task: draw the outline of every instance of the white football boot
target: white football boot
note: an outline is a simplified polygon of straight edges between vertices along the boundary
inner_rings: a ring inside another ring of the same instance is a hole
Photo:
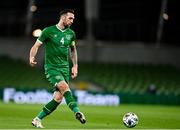
[[[36,119],[35,117],[32,121],[32,125],[36,127],[37,128],[44,128],[42,124],[40,119],[36,117]]]

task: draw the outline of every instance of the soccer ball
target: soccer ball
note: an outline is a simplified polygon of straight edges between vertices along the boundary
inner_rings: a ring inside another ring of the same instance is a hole
[[[131,112],[126,113],[123,117],[123,122],[126,127],[130,128],[135,127],[138,123],[138,117],[135,113]]]

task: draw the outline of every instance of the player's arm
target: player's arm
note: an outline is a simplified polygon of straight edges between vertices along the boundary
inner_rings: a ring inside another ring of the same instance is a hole
[[[73,43],[71,47],[70,46],[71,53],[71,57],[70,55],[73,65],[73,66],[71,70],[71,77],[73,78],[77,77],[78,71],[78,60],[77,51],[75,43],[75,41],[73,41]]]
[[[37,40],[30,50],[29,61],[30,65],[33,66],[37,64],[36,60],[35,59],[37,53],[39,48],[42,44],[41,42]]]

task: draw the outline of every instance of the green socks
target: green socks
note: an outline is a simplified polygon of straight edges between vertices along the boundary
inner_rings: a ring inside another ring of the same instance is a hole
[[[73,112],[75,113],[79,111],[79,109],[75,100],[74,99],[72,94],[71,91],[67,91],[64,93],[64,97],[66,101],[66,103]]]
[[[54,99],[52,100],[43,107],[43,110],[39,113],[37,117],[42,120],[42,119],[51,113],[56,109],[59,104],[60,103],[56,102]]]
[[[41,113],[40,111],[37,117],[42,120],[45,116],[46,117],[47,114],[42,110]]]
[[[59,104],[60,103],[56,102],[53,98],[51,101],[44,106],[42,111],[39,113],[37,117],[42,120],[44,118],[55,110]],[[72,94],[71,91],[67,91],[64,93],[64,97],[66,101],[66,103],[73,112],[75,113],[80,111],[77,105],[77,103],[74,99]]]

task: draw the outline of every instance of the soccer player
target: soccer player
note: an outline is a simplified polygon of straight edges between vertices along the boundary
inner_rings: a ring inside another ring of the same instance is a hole
[[[75,43],[76,38],[75,33],[74,31],[70,29],[70,27],[73,23],[75,17],[74,14],[74,10],[69,9],[65,9],[60,12],[60,18],[59,22],[55,25],[48,27],[47,27],[43,30],[41,34],[32,47],[30,51],[30,55],[29,60],[31,66],[33,66],[37,64],[36,59],[36,55],[40,46],[44,43],[45,49],[45,62],[44,66],[45,70],[45,74],[47,79],[54,88],[54,91],[53,98],[50,102],[45,105],[39,113],[32,121],[32,125],[39,128],[43,128],[43,126],[41,122],[41,120],[54,111],[61,102],[63,97],[65,98],[66,103],[69,107],[75,114],[76,119],[78,119],[82,124],[86,123],[86,120],[84,114],[80,111],[76,101],[74,99],[68,83],[69,83],[69,79],[70,75],[69,70],[70,72],[68,57],[69,59],[69,49],[70,51],[70,55],[73,65],[71,69],[71,76],[73,80],[77,75],[78,71],[77,53],[76,46],[76,41]]]

